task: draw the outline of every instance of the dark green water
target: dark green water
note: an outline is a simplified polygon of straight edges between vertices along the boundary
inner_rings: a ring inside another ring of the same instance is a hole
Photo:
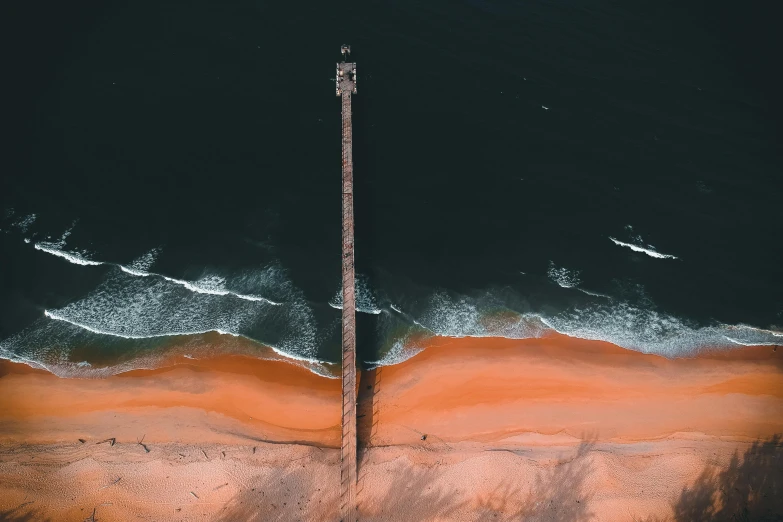
[[[340,106],[332,81],[341,43],[351,43],[360,78],[353,104],[356,196],[356,248],[360,303],[360,349],[364,362],[401,360],[414,335],[534,337],[551,330],[669,356],[689,355],[703,347],[779,343],[783,326],[780,113],[776,84],[769,78],[777,38],[770,11],[704,2],[470,2],[363,2],[338,8],[329,3],[221,2],[97,2],[6,6],[11,46],[6,47],[7,135],[1,190],[0,356],[42,364],[65,375],[152,365],[165,353],[244,352],[264,343],[295,357],[336,362],[339,348],[340,184]]]

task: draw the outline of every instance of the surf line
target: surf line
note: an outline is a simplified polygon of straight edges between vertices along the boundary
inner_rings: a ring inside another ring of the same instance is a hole
[[[356,310],[360,312],[374,315],[378,315],[382,313],[381,309],[373,307],[374,308],[366,308],[361,305],[357,304]],[[330,300],[327,304],[331,307],[338,310],[342,310],[343,306],[341,302],[335,302],[334,300]]]
[[[646,248],[617,240],[610,236],[609,239],[617,245],[629,248],[634,251],[644,253],[650,256],[655,258],[666,259],[679,259],[675,255],[663,254],[658,252],[651,248]]]
[[[217,328],[177,332],[171,332],[148,334],[145,335],[118,333],[93,327],[70,319],[62,315],[55,311],[44,310],[45,317],[54,320],[64,322],[76,327],[96,334],[133,340],[152,339],[167,337],[201,335],[209,333],[214,333],[244,339],[267,347],[279,355],[288,359],[315,364],[331,364],[327,361],[321,360],[316,358],[308,357],[288,352],[271,344],[254,339],[244,334],[231,332]]]
[[[212,295],[225,296],[229,295],[243,300],[255,302],[264,302],[271,305],[278,306],[283,303],[274,301],[262,296],[242,294],[227,290],[223,290],[204,288],[193,282],[173,278],[156,273],[139,270],[116,263],[90,260],[78,254],[61,250],[56,243],[39,242],[34,244],[34,248],[47,253],[64,259],[73,264],[84,266],[98,266],[103,265],[119,267],[123,272],[136,277],[149,277],[149,276],[162,278],[167,281],[184,287],[192,292]]]

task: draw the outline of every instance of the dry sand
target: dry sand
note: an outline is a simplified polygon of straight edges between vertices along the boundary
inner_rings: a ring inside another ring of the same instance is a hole
[[[779,520],[783,510],[783,452],[778,434],[783,433],[783,358],[769,347],[754,347],[673,360],[631,352],[609,344],[556,337],[530,340],[476,339],[433,339],[426,350],[406,362],[362,375],[359,410],[360,457],[359,520],[718,520],[742,512],[753,520]],[[95,512],[95,520],[235,521],[336,520],[338,500],[339,381],[320,377],[292,364],[239,357],[222,357],[208,360],[179,359],[160,370],[139,370],[100,380],[66,379],[6,361],[0,365],[0,520],[83,521]]]

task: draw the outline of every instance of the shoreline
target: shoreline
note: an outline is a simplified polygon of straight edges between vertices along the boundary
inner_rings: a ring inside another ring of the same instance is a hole
[[[146,441],[237,442],[245,440],[300,441],[320,445],[333,445],[339,438],[339,415],[331,412],[332,404],[339,404],[339,381],[321,377],[302,367],[282,361],[257,359],[244,356],[220,356],[212,359],[199,360],[177,357],[173,364],[154,369],[137,369],[100,379],[60,378],[46,371],[7,361],[0,362],[0,442],[25,437],[25,441],[49,443],[65,440],[81,429],[82,438],[139,438],[146,433]],[[293,397],[298,399],[295,409],[284,401]],[[301,394],[299,390],[311,390],[310,394]]]
[[[750,347],[728,351],[707,351],[698,357],[673,359],[636,352],[600,341],[575,341],[560,335],[522,342],[503,339],[443,339],[406,362],[380,369],[385,382],[391,381],[390,398],[380,414],[379,436],[391,442],[411,439],[390,424],[417,422],[432,433],[444,427],[445,439],[460,440],[464,438],[486,441],[498,439],[516,432],[548,434],[565,433],[573,437],[597,436],[599,440],[626,441],[649,440],[683,432],[751,439],[771,436],[783,430],[783,356],[769,347]],[[379,400],[384,403],[382,389]]]
[[[238,345],[230,344],[230,349],[218,353],[194,357],[179,349],[150,360],[144,359],[123,361],[111,366],[93,368],[91,364],[69,362],[67,367],[58,367],[54,371],[43,364],[32,360],[24,361],[8,359],[0,356],[0,375],[4,370],[22,374],[25,369],[1,370],[5,368],[26,367],[62,378],[85,379],[103,379],[140,371],[155,371],[185,365],[208,366],[210,361],[238,357],[246,358],[252,364],[258,361],[283,362],[306,369],[317,376],[332,379],[340,379],[338,363],[291,354],[239,335],[243,339]],[[783,344],[734,344],[717,346],[702,346],[691,354],[673,356],[627,348],[608,341],[586,339],[567,335],[550,329],[538,337],[518,338],[496,337],[455,337],[439,335],[424,335],[414,340],[407,348],[416,352],[399,361],[380,365],[373,368],[387,368],[403,364],[423,351],[454,343],[460,344],[467,343],[480,350],[485,345],[495,345],[499,343],[509,343],[521,347],[539,342],[547,344],[554,340],[578,350],[582,350],[592,345],[602,345],[609,349],[672,360],[706,359],[745,359],[749,357],[748,353],[770,349],[774,352]],[[213,331],[203,332],[205,346],[226,344],[223,334]],[[83,364],[89,369],[80,372],[72,368]],[[133,367],[130,363],[134,361],[152,366]],[[753,329],[770,333],[774,332],[753,327]]]
[[[597,431],[602,439],[633,440],[689,431],[750,437],[768,436],[783,430],[783,424],[761,417],[783,418],[783,353],[766,346],[707,350],[694,357],[671,359],[654,354],[644,354],[601,341],[584,341],[557,334],[533,339],[431,337],[425,349],[401,363],[359,372],[360,402],[374,401],[383,411],[377,416],[385,421],[377,427],[376,437],[388,444],[409,443],[410,436],[392,425],[417,423],[431,431],[444,425],[447,440],[489,440],[515,431],[548,434],[567,431],[572,437],[580,422],[585,431]],[[310,442],[317,445],[336,446],[339,433],[339,380],[322,376],[285,359],[261,359],[243,355],[223,355],[199,360],[177,355],[155,369],[135,369],[102,378],[64,378],[25,364],[0,359],[0,440],[9,440],[10,426],[45,417],[82,419],[85,424],[100,425],[99,413],[111,410],[114,415],[147,414],[155,418],[160,410],[175,409],[222,417],[243,426],[244,436],[268,435],[265,440]],[[639,426],[629,430],[628,421],[611,420],[621,410],[631,415],[632,399],[646,411],[633,421]],[[730,419],[716,411],[710,416],[699,413],[699,404],[730,406],[736,417]],[[455,420],[461,415],[482,421],[483,431]],[[573,406],[578,403],[593,410],[594,420],[589,420]],[[16,429],[16,433],[49,433],[48,442],[57,430]],[[679,411],[663,412],[667,401],[678,401]],[[698,420],[678,425],[672,422],[690,415]],[[494,422],[488,412],[492,410],[505,421]],[[369,382],[373,387],[371,393],[363,389]],[[542,406],[550,411],[542,416]]]
[[[671,359],[627,350],[608,343],[583,341],[555,335],[539,339],[434,338],[426,349],[402,363],[361,372],[357,416],[360,453],[360,510],[363,520],[401,520],[400,512],[419,520],[530,520],[549,516],[539,498],[558,498],[563,520],[671,518],[687,488],[714,486],[706,479],[728,473],[738,455],[749,463],[759,450],[776,462],[783,448],[783,354],[765,346],[706,352],[694,358]],[[339,477],[340,383],[288,362],[239,356],[221,356],[210,359],[173,358],[172,365],[150,370],[134,370],[102,379],[62,378],[20,363],[0,361],[0,520],[23,514],[32,518],[83,521],[95,508],[107,520],[159,519],[174,520],[336,520]],[[746,476],[769,474],[777,481],[781,470],[755,469]]]

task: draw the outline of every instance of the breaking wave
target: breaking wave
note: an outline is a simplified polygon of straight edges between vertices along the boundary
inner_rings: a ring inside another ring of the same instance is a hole
[[[411,344],[407,338],[395,340],[391,347],[379,361],[369,361],[366,363],[370,369],[398,364],[413,357],[424,350],[425,348],[415,344]]]
[[[341,288],[327,303],[311,304],[277,265],[226,275],[206,274],[196,281],[179,279],[151,271],[163,250],[154,248],[127,264],[98,261],[85,252],[64,248],[73,226],[59,239],[35,242],[35,249],[80,266],[110,266],[101,282],[86,294],[59,307],[48,307],[41,318],[17,334],[0,342],[0,357],[23,362],[65,376],[102,376],[141,367],[154,367],[172,353],[198,358],[215,352],[257,354],[265,346],[276,356],[298,363],[319,374],[333,376],[322,354],[324,346],[339,339],[339,317],[327,308],[342,309]],[[400,363],[425,349],[431,337],[499,337],[513,339],[538,338],[555,332],[575,338],[605,341],[632,350],[669,357],[693,356],[706,348],[735,348],[739,346],[780,344],[783,332],[744,325],[709,324],[701,325],[659,310],[639,284],[625,282],[616,297],[579,288],[581,271],[555,265],[551,260],[544,274],[526,276],[526,281],[539,277],[549,290],[568,297],[531,305],[523,293],[506,287],[465,295],[444,290],[416,287],[392,281],[372,287],[368,277],[356,275],[356,310],[370,315],[366,324],[375,325],[380,346],[369,366],[382,366]],[[621,245],[644,250],[648,256],[674,258],[651,249],[609,238]],[[547,279],[567,292],[546,283]],[[274,296],[274,300],[256,293]]]
[[[99,261],[92,260],[86,252],[68,251],[64,250],[65,240],[71,232],[72,226],[58,242],[39,242],[34,244],[35,249],[64,259],[71,263],[84,266],[115,266],[127,274],[137,277],[158,277],[197,293],[225,296],[231,295],[237,298],[249,301],[262,301],[274,305],[282,304],[260,295],[239,293],[226,288],[226,278],[215,275],[209,275],[196,281],[190,281],[179,279],[148,271],[155,261],[160,253],[160,248],[153,249],[135,260],[128,266],[113,262]]]
[[[102,378],[133,370],[161,368],[175,361],[177,357],[193,360],[225,355],[237,355],[270,360],[278,360],[302,367],[318,375],[330,378],[338,378],[334,365],[317,359],[293,355],[275,346],[268,346],[240,335],[222,335],[210,332],[203,334],[184,335],[177,337],[175,343],[152,338],[129,340],[110,335],[98,334],[87,328],[65,321],[41,319],[38,323],[13,337],[0,342],[0,358],[45,370],[57,376],[68,378]],[[110,360],[78,360],[86,354],[75,354],[68,346],[97,345],[102,350],[109,350],[116,353]],[[34,350],[24,349],[25,346],[35,346]]]
[[[663,254],[658,252],[651,247],[645,247],[623,242],[611,237],[608,238],[617,245],[629,248],[634,251],[644,253],[651,257],[662,259],[679,259],[675,255]]]
[[[47,242],[39,242],[34,244],[34,248],[36,249],[65,259],[71,263],[84,266],[96,266],[105,264],[106,263],[90,260],[85,253],[72,252],[61,250],[60,244]]]
[[[274,354],[306,366],[315,373],[332,376],[318,357],[318,327],[313,310],[300,291],[286,277],[284,271],[274,265],[232,274],[230,278],[209,274],[196,281],[177,279],[149,271],[161,252],[160,248],[153,249],[126,265],[94,260],[86,253],[65,249],[66,241],[73,229],[72,225],[59,239],[37,242],[35,249],[80,266],[104,266],[116,268],[107,272],[101,283],[86,295],[62,306],[43,310],[43,317],[16,334],[0,341],[0,357],[47,369],[58,375],[104,375],[141,367],[161,357],[151,354],[162,347],[168,350],[185,339],[216,335],[224,338],[217,344],[226,345],[226,337],[244,340],[247,346],[266,347]],[[101,369],[100,361],[105,346],[113,346],[121,344],[108,359],[114,361]],[[280,298],[276,300],[238,289],[261,289]],[[202,346],[200,356],[214,348]],[[85,345],[94,347],[85,353]],[[80,354],[80,361],[70,360]]]
[[[651,245],[645,244],[640,235],[634,233],[633,227],[629,224],[624,227],[629,234],[633,243],[624,242],[618,240],[613,237],[609,236],[610,240],[617,245],[631,249],[633,251],[643,253],[651,257],[661,259],[677,259],[679,258],[673,255],[660,253]]]
[[[41,251],[60,257],[71,263],[84,266],[96,266],[104,264],[103,262],[94,261],[90,259],[87,252],[69,251],[63,250],[67,239],[71,234],[77,222],[75,222],[66,230],[58,241],[44,241],[33,244],[35,249]],[[29,241],[24,242],[29,243]]]
[[[276,306],[282,304],[262,296],[242,294],[230,291],[225,288],[226,278],[214,275],[205,277],[193,282],[172,278],[158,274],[148,273],[142,273],[144,277],[151,275],[164,278],[166,280],[175,284],[180,285],[193,292],[213,295],[224,296],[230,295],[244,300],[265,302]]]
[[[240,334],[225,331],[219,328],[197,331],[185,331],[163,332],[143,334],[123,333],[119,333],[107,330],[103,330],[89,325],[80,323],[54,311],[44,310],[44,316],[54,320],[62,321],[96,334],[107,335],[129,339],[147,339],[161,337],[167,337],[185,335],[196,335],[214,332],[223,335],[229,335],[240,338]]]
[[[243,301],[219,295],[194,293],[163,278],[131,277],[119,270],[109,272],[103,282],[86,296],[60,308],[46,309],[42,318],[10,338],[0,341],[0,357],[40,367],[62,376],[101,376],[137,368],[153,367],[179,346],[187,347],[192,342],[187,340],[216,334],[223,338],[199,345],[198,356],[211,355],[216,349],[221,353],[243,353],[257,357],[262,347],[267,347],[276,355],[304,366],[318,374],[332,376],[317,355],[317,325],[311,309],[301,295],[276,268],[244,275],[256,284],[262,279],[276,286],[277,291],[288,296],[284,303],[275,307],[264,301]],[[111,363],[102,368],[94,359],[108,356]],[[231,351],[228,346],[238,346],[231,338],[243,341],[240,352]],[[85,345],[94,347],[84,355]],[[80,361],[71,361],[79,353]]]
[[[561,310],[530,312],[520,311],[503,299],[489,294],[477,297],[455,296],[445,292],[438,292],[431,297],[427,305],[420,313],[403,312],[396,305],[393,309],[411,324],[411,329],[392,340],[381,359],[370,364],[381,366],[399,363],[419,353],[424,345],[423,338],[437,336],[460,338],[469,337],[498,337],[512,339],[538,338],[554,332],[574,338],[608,342],[631,350],[672,358],[694,356],[706,349],[730,349],[738,346],[779,345],[783,340],[783,332],[744,325],[730,325],[719,323],[702,326],[658,310],[644,294],[635,303],[630,300],[598,300],[582,306],[567,306]]]

